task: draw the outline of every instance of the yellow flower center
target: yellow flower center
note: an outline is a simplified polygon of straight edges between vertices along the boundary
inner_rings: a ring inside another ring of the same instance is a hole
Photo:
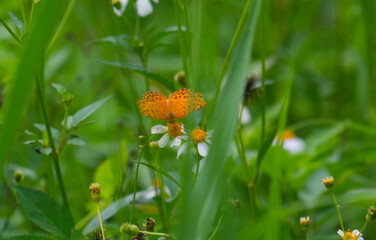
[[[342,239],[345,240],[355,240],[357,237],[357,235],[353,233],[349,230],[346,232],[345,233],[343,237],[342,235]]]
[[[175,138],[182,135],[183,132],[183,128],[181,123],[174,122],[172,123],[168,123],[167,128],[167,130],[168,134],[172,137],[170,138]]]
[[[204,142],[207,136],[207,134],[204,130],[200,129],[197,126],[197,128],[191,131],[191,137],[194,142],[195,143]]]

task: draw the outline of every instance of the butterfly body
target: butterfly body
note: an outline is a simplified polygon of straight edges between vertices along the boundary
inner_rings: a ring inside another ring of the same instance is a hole
[[[179,119],[185,117],[192,112],[196,111],[205,106],[207,104],[203,101],[201,93],[194,93],[189,89],[182,88],[176,91],[167,98],[163,95],[159,93],[151,91],[144,94],[142,99],[139,100],[138,103],[140,110],[146,117],[158,120],[166,120],[174,123],[175,119]]]

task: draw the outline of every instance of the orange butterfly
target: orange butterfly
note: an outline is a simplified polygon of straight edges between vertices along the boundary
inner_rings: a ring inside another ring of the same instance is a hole
[[[203,101],[201,93],[194,93],[189,89],[182,88],[176,91],[168,98],[161,94],[156,92],[151,91],[144,94],[142,99],[138,100],[138,103],[140,110],[146,117],[159,120],[167,120],[170,122],[174,122],[175,119],[179,119],[185,117],[191,113],[200,109],[206,105],[206,102]]]

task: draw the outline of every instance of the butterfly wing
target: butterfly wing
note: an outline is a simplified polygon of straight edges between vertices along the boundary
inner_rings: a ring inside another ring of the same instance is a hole
[[[167,120],[169,119],[167,103],[168,99],[163,95],[159,93],[151,91],[144,94],[142,99],[139,100],[138,103],[141,113],[143,113],[146,117],[159,120]]]
[[[207,104],[203,101],[201,93],[194,93],[190,90],[185,88],[176,91],[169,97],[168,102],[168,109],[170,118],[177,119],[185,117],[190,113],[198,110]]]

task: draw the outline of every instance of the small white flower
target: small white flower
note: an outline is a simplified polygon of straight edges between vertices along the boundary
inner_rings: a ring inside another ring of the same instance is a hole
[[[282,137],[283,139],[283,149],[292,154],[295,154],[300,153],[304,150],[305,146],[305,141],[302,139],[296,136],[294,132],[290,130],[286,130],[283,135]],[[273,140],[273,145],[276,145],[277,143],[277,138]]]
[[[197,144],[197,146],[198,152],[200,156],[205,157],[207,156],[209,151],[209,146],[207,145],[211,143],[210,138],[212,137],[213,131],[213,130],[206,132],[204,130],[197,128],[191,131],[191,138],[193,142],[193,143]],[[186,150],[189,144],[189,142],[186,142],[180,147],[177,154],[177,158],[179,158],[182,153]]]
[[[344,233],[342,230],[338,230],[337,233],[341,236],[343,240],[356,240],[354,239],[360,240],[364,240],[361,236],[363,235],[357,230],[352,231],[352,232],[349,230]]]
[[[165,134],[159,139],[158,144],[160,148],[164,148],[168,143],[171,137],[173,140],[170,146],[170,147],[177,146],[178,148],[181,144],[181,139],[187,139],[186,136],[183,136],[185,133],[183,124],[182,124],[175,122],[173,123],[168,123],[167,127],[162,125],[157,125],[152,127],[151,132],[151,134]]]
[[[150,1],[151,0],[136,0],[136,3],[137,13],[140,17],[144,17],[152,13],[153,9],[153,7]],[[128,4],[129,0],[114,0],[112,1],[113,5],[113,9],[116,15],[120,17],[121,16],[122,16],[125,11]],[[160,1],[156,0],[153,0],[153,2],[157,3]]]

